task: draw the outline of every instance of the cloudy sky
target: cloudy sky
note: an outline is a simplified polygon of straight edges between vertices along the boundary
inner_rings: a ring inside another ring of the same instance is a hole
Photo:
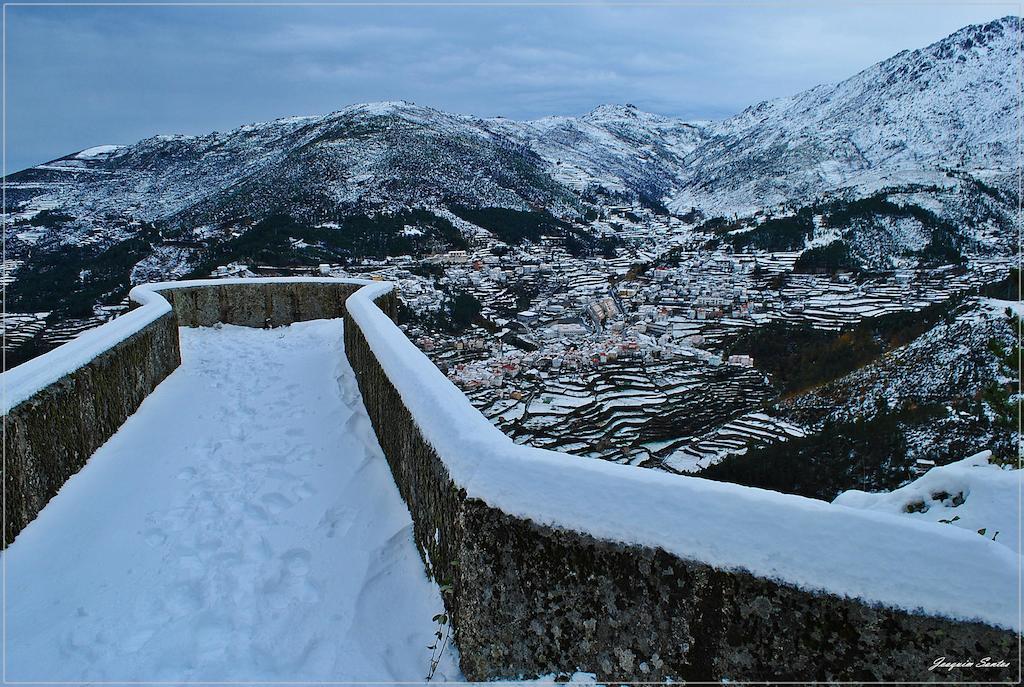
[[[6,6],[7,171],[13,171],[97,144],[128,143],[159,133],[203,133],[288,115],[326,113],[356,102],[403,99],[455,112],[525,118],[554,114],[581,114],[604,102],[630,103],[657,113],[702,119],[723,118],[763,99],[791,94],[819,83],[837,81],[899,51],[926,45],[964,26],[1017,12],[1018,3],[872,2],[693,2],[676,6],[513,6],[505,5],[303,6]]]

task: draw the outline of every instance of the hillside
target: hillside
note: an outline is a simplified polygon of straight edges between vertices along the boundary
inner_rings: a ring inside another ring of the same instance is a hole
[[[825,191],[848,190],[858,195],[875,189],[903,184],[948,185],[943,169],[964,169],[999,187],[1012,174],[1017,156],[1016,137],[1018,18],[1009,17],[986,24],[967,27],[923,49],[902,52],[837,84],[820,86],[786,98],[761,103],[707,129],[709,138],[685,159],[684,189],[672,200],[675,207],[696,206],[715,213],[748,213],[763,207],[811,200]]]
[[[232,262],[284,266],[435,253],[492,233],[512,243],[554,233],[585,247],[616,227],[598,222],[612,207],[634,204],[676,216],[680,238],[701,230],[718,246],[736,250],[809,251],[797,270],[885,270],[968,261],[977,256],[1011,256],[1016,205],[1013,59],[1018,19],[1011,17],[967,28],[925,48],[900,53],[842,82],[754,106],[723,122],[691,122],[642,112],[631,106],[606,105],[580,117],[549,117],[531,121],[475,118],[402,102],[354,105],[325,116],[293,117],[200,136],[156,136],[128,146],[100,145],[7,177],[7,325],[14,361],[66,339],[119,304],[132,283],[202,274]],[[677,239],[669,236],[639,248],[644,255],[658,254]]]
[[[808,429],[806,436],[733,455],[701,472],[701,476],[831,500],[842,491],[853,489],[868,491],[891,490],[908,483],[919,460],[943,465],[981,448],[987,448],[997,464],[1016,465],[1019,385],[1017,372],[1020,303],[984,298],[971,298],[944,314],[938,323],[908,343],[895,348],[847,375],[777,402],[775,412],[781,417]]]

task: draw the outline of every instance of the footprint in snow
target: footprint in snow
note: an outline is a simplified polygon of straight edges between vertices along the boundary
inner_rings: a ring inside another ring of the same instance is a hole
[[[293,492],[298,500],[302,500],[315,495],[316,489],[306,483],[302,483],[294,488]]]
[[[284,568],[293,575],[298,576],[304,576],[309,573],[311,556],[308,550],[301,549],[293,549],[285,553],[281,558]]]
[[[294,505],[288,498],[281,494],[276,492],[272,492],[261,497],[261,501],[272,514],[277,514]]]
[[[244,513],[246,520],[254,523],[261,524],[267,523],[270,519],[266,510],[260,506],[249,503],[244,507]]]
[[[144,533],[144,538],[147,544],[152,547],[158,547],[166,541],[167,536],[165,532],[158,528],[151,528]]]

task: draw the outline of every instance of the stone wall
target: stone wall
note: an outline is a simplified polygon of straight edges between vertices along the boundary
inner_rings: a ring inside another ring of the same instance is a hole
[[[385,372],[343,302],[361,284],[311,280],[253,281],[243,283],[226,282],[167,284],[150,287],[173,303],[174,312],[168,312],[10,410],[5,419],[5,546],[140,404],[147,394],[180,363],[176,326],[227,323],[260,327],[344,315],[346,353],[356,375],[366,409],[414,523],[414,535],[429,574],[445,586],[445,602],[452,617],[465,675],[472,680],[533,676],[550,672],[584,670],[610,681],[710,680],[1017,681],[1017,634],[987,626],[904,612],[824,593],[814,593],[744,572],[719,569],[650,547],[624,545],[510,515],[460,490]],[[954,661],[990,657],[1011,661],[1011,669],[927,670],[941,656]],[[393,292],[375,302],[393,320],[398,306]]]
[[[30,523],[60,488],[121,425],[157,385],[180,364],[178,326],[209,326],[219,322],[253,327],[276,326],[314,319],[343,317],[345,299],[366,282],[285,279],[279,280],[250,280],[246,282],[204,280],[139,287],[137,307],[158,293],[174,308],[12,408],[4,418],[5,471],[3,475],[6,520],[4,548]]]
[[[352,317],[346,315],[345,344],[367,410],[400,491],[412,513],[416,542],[429,573],[439,582],[452,587],[444,599],[454,623],[464,674],[472,681],[582,670],[609,681],[723,680],[838,681],[1016,681],[1018,676],[1017,634],[978,623],[967,623],[868,605],[852,599],[808,591],[739,571],[720,570],[655,549],[598,540],[584,533],[542,525],[507,514],[469,496],[453,482],[442,460],[428,443]],[[985,656],[1010,661],[1010,669],[928,670],[941,656],[979,659]],[[394,312],[394,296],[389,293],[377,301],[389,315]]]
[[[11,409],[4,418],[4,494],[5,516],[4,548],[8,545],[57,492],[67,479],[80,470],[96,449],[109,439],[155,387],[180,364],[177,322],[173,312],[168,312],[94,358],[91,362],[71,372]]]
[[[184,286],[157,285],[157,290],[171,302],[181,326],[209,326],[220,323],[252,327],[281,326],[300,321],[341,318],[344,313],[344,303],[346,298],[360,288],[361,284],[336,281],[265,281],[249,280],[249,284],[230,281],[219,283],[198,284],[184,281]]]
[[[456,616],[464,671],[475,678],[544,673],[578,667],[607,680],[685,680],[858,681],[994,680],[1017,681],[1017,635],[978,623],[961,623],[870,605],[828,594],[816,594],[738,571],[727,571],[679,558],[661,550],[600,541],[585,534],[543,526],[507,515],[473,499],[465,502],[459,521],[463,531],[458,556],[462,599]],[[940,656],[1007,658],[1013,669],[936,672],[927,669]]]
[[[361,330],[346,312],[344,329],[345,353],[354,371],[363,401],[398,488],[412,514],[415,539],[429,574],[441,584],[454,583],[458,578],[457,564],[462,528],[461,522],[466,494],[455,486],[444,465],[433,449],[416,429],[416,423],[397,391],[374,356]],[[397,310],[397,299],[392,291],[375,301],[379,307],[393,319]],[[450,610],[460,597],[448,595],[446,602]]]

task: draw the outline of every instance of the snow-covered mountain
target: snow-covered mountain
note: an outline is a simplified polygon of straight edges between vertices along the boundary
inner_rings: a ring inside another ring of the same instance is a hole
[[[818,197],[822,192],[850,187],[860,190],[903,183],[946,184],[942,169],[967,169],[985,178],[1000,177],[1013,171],[1017,156],[1017,71],[1019,60],[1019,18],[1008,17],[987,24],[969,26],[923,49],[902,52],[835,85],[821,85],[790,97],[760,103],[729,119],[706,128],[708,138],[685,159],[684,187],[674,199],[677,208],[694,205],[713,212],[742,212]]]
[[[378,103],[352,106],[326,116],[291,118],[244,126],[225,134],[215,132],[204,136],[157,136],[126,147],[105,147],[102,153],[87,151],[12,175],[10,181],[18,196],[30,196],[28,212],[46,205],[60,207],[88,223],[102,223],[102,215],[119,215],[176,228],[195,229],[245,217],[256,220],[280,211],[308,221],[319,221],[330,215],[358,210],[375,211],[449,203],[525,208],[543,206],[562,214],[571,212],[575,201],[569,193],[541,171],[533,153],[490,131],[483,121],[404,103]]]
[[[1011,17],[966,28],[928,47],[898,54],[842,82],[756,105],[723,122],[689,122],[642,112],[631,106],[606,105],[580,117],[550,117],[532,121],[482,119],[400,102],[354,105],[325,116],[289,118],[201,136],[158,136],[127,146],[97,146],[7,177],[8,312],[64,311],[64,315],[85,316],[97,304],[119,300],[131,282],[203,272],[233,259],[312,262],[392,252],[423,252],[460,243],[464,234],[478,232],[461,208],[516,210],[515,221],[587,230],[583,220],[600,214],[602,205],[636,202],[684,216],[691,225],[701,218],[775,216],[824,202],[797,248],[819,246],[841,238],[867,267],[891,266],[937,242],[974,253],[1012,251],[1011,227],[1016,205],[1016,52],[1020,20]],[[855,215],[833,203],[865,198],[877,200]]]
[[[581,117],[550,117],[524,122],[498,119],[487,122],[491,128],[533,150],[545,162],[545,173],[578,193],[599,187],[628,197],[660,202],[675,195],[683,182],[684,158],[707,140],[707,122],[688,122],[639,111],[634,106],[604,105]]]
[[[990,448],[1002,462],[1012,462],[1016,453],[1015,421],[1009,418],[1007,399],[1019,392],[1014,351],[1018,333],[1019,302],[972,297],[952,310],[943,320],[907,344],[886,353],[874,361],[842,377],[781,401],[778,408],[783,416],[808,426],[870,420],[883,413],[934,406],[937,411],[923,421],[907,422],[907,455],[912,459],[954,455],[980,445]]]

